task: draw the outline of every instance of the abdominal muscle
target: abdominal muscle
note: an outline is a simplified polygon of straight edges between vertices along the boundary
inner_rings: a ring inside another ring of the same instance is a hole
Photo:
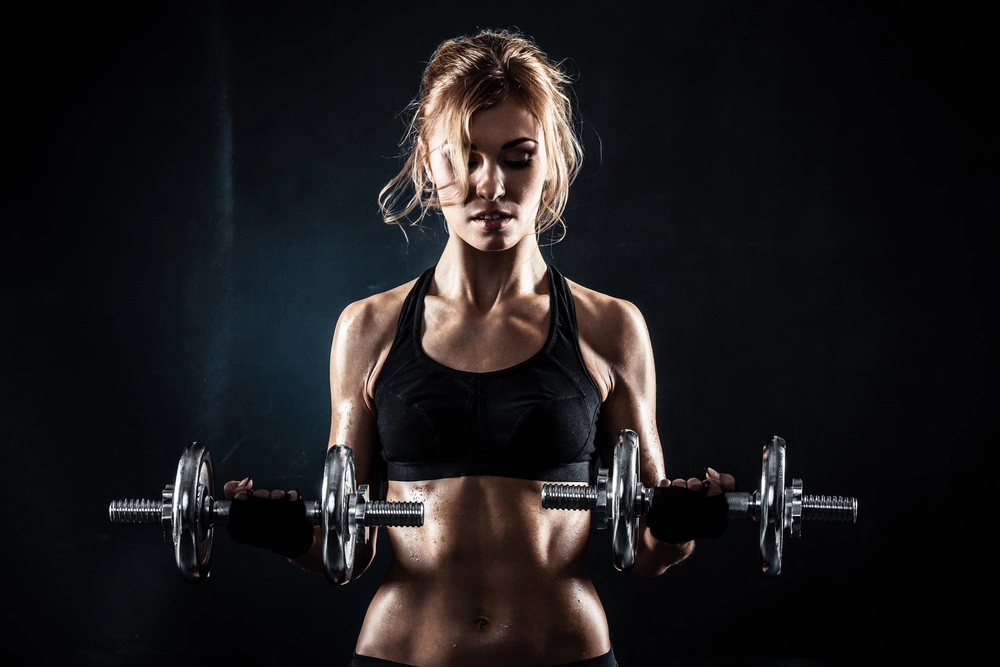
[[[356,649],[359,654],[422,666],[475,665],[479,667],[514,664],[539,667],[581,660],[606,653],[611,647],[604,609],[585,569],[583,557],[589,531],[589,513],[542,510],[540,501],[542,481],[480,476],[413,482],[389,482],[387,500],[424,503],[425,523],[420,529],[381,528],[383,540],[387,533],[392,552],[388,573],[369,606]]]

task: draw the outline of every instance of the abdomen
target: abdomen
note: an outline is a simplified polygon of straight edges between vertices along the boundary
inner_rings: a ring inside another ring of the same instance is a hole
[[[388,499],[425,503],[425,523],[420,529],[382,530],[383,540],[387,532],[393,553],[388,575],[369,607],[356,650],[361,654],[417,665],[475,665],[481,667],[504,664],[549,665],[584,659],[605,653],[610,646],[606,616],[582,561],[589,529],[589,512],[554,512],[540,508],[541,482],[497,477],[464,477],[420,482],[390,482]]]

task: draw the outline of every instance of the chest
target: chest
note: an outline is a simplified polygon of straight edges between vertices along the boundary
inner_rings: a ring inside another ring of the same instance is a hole
[[[392,374],[381,381],[376,392],[377,424],[390,479],[407,481],[471,475],[487,475],[529,479],[586,480],[594,450],[595,426],[600,407],[598,395],[586,380],[583,369],[558,345],[516,366],[484,374],[455,371],[429,359],[413,357],[393,368]]]
[[[543,346],[549,334],[552,321],[550,304],[548,295],[527,296],[480,313],[468,306],[459,306],[437,297],[429,296],[425,298],[420,331],[420,344],[425,354],[442,365],[462,371],[477,373],[492,372],[520,364],[535,355]]]
[[[416,313],[408,323],[404,317],[376,385],[374,398],[380,439],[390,479],[406,481],[473,475],[483,475],[530,479],[586,480],[594,447],[595,427],[601,400],[582,361],[571,311],[533,300],[516,310],[495,311],[483,316],[452,311],[445,302],[428,297],[423,315]]]

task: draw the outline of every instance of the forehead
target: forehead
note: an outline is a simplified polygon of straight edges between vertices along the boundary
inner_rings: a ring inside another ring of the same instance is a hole
[[[524,138],[532,139],[540,144],[543,138],[540,123],[528,107],[516,99],[509,98],[491,107],[474,111],[469,120],[469,141],[478,150],[487,150],[496,149],[513,140]],[[432,142],[433,146],[441,146],[448,141],[449,130],[442,121],[436,124]]]
[[[471,143],[481,149],[503,144],[514,139],[527,138],[541,141],[540,124],[528,108],[518,101],[509,98],[503,102],[492,107],[474,112],[470,118],[469,129]]]

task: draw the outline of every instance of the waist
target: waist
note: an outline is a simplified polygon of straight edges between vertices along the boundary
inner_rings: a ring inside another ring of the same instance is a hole
[[[491,477],[467,477],[419,482],[390,482],[389,499],[425,502],[425,523],[420,529],[380,529],[380,538],[388,537],[393,554],[386,577],[369,607],[358,645],[358,653],[413,664],[475,664],[479,667],[508,664],[559,664],[601,655],[610,649],[607,619],[583,561],[590,526],[589,513],[542,510],[540,499],[541,481]]]
[[[391,571],[369,605],[356,648],[358,653],[413,665],[446,665],[488,667],[511,665],[558,665],[601,655],[610,649],[610,636],[606,616],[593,584],[586,576],[540,578],[531,573],[502,572],[504,582],[498,577],[493,585],[479,578],[470,580],[460,574],[439,576],[436,583],[402,577]]]

